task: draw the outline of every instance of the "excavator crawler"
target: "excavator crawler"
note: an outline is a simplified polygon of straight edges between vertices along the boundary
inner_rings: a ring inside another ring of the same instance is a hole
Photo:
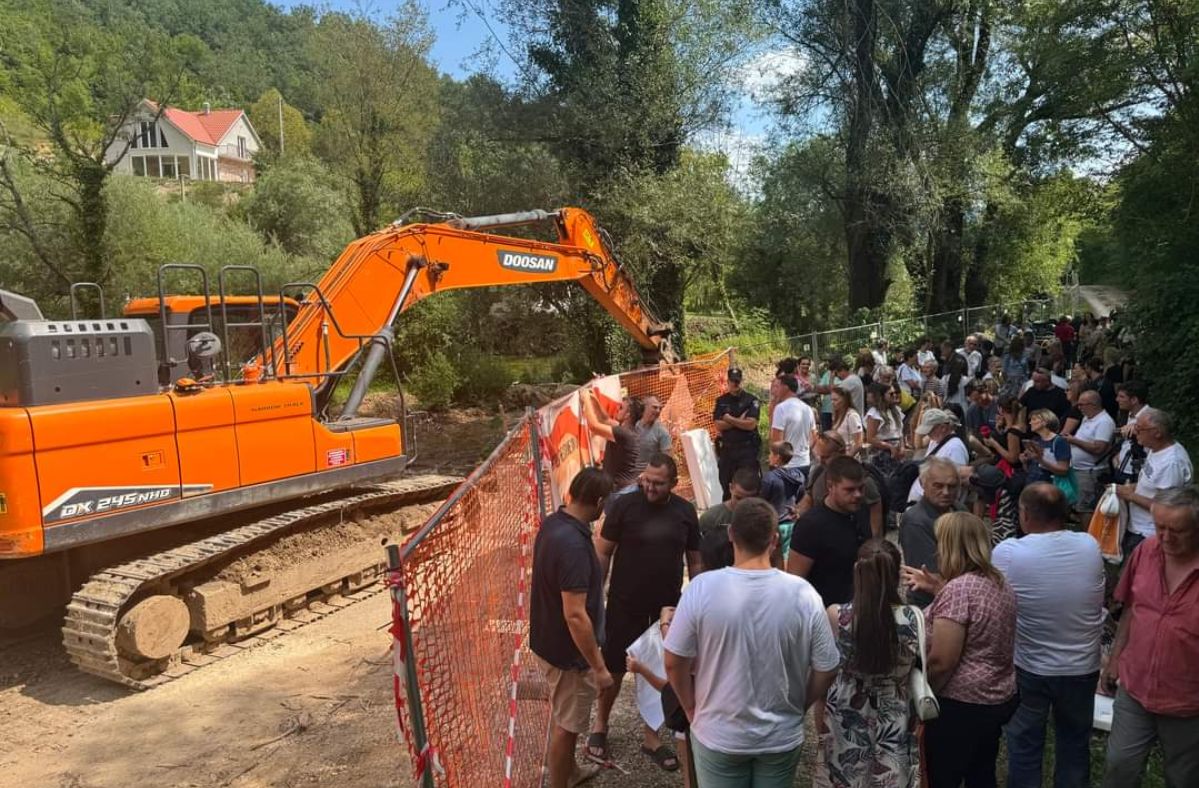
[[[404,474],[416,451],[392,350],[392,327],[402,312],[423,298],[446,290],[576,280],[635,338],[649,362],[674,361],[669,327],[652,317],[593,217],[576,208],[483,217],[417,212],[433,222],[407,223],[413,212],[388,228],[352,242],[318,282],[291,282],[267,296],[255,268],[231,265],[219,270],[214,291],[204,266],[172,263],[159,268],[157,297],[130,300],[120,317],[105,317],[102,288],[89,282],[71,287],[71,320],[46,320],[33,301],[0,290],[0,628],[20,627],[65,607],[62,641],[73,662],[85,671],[139,690],[156,686],[252,644],[268,640],[369,594],[384,572],[380,540],[418,526],[460,479]],[[385,365],[397,382],[396,418],[359,415],[367,390]],[[81,317],[76,296],[90,291],[100,317]],[[552,240],[536,240],[497,232],[552,230]],[[179,280],[189,280],[199,294],[171,295]]]

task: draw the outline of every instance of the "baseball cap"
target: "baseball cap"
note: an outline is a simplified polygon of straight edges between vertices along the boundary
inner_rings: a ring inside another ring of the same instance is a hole
[[[727,379],[731,382],[740,383],[743,379],[743,373],[741,369],[737,367],[730,367],[727,373]]]
[[[948,411],[939,409],[929,409],[924,412],[921,418],[919,425],[915,428],[915,433],[922,436],[927,435],[937,426],[945,424],[949,424],[956,427],[960,422],[954,414]]]

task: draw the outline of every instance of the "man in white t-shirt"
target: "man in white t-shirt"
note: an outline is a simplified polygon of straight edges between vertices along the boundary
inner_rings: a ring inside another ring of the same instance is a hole
[[[800,756],[806,709],[826,694],[841,660],[821,597],[807,581],[772,568],[770,557],[778,542],[777,515],[769,503],[753,497],[737,504],[729,531],[734,551],[734,566],[699,574],[685,589],[664,644],[667,675],[691,724],[692,746],[699,785],[791,785]]]
[[[1173,420],[1167,412],[1153,408],[1146,408],[1139,413],[1135,434],[1138,441],[1148,451],[1137,482],[1117,486],[1118,496],[1129,503],[1129,524],[1123,547],[1126,558],[1143,539],[1154,535],[1155,527],[1150,510],[1156,495],[1161,491],[1190,484],[1194,468],[1185,448],[1173,439]]]
[[[1009,786],[1041,786],[1046,723],[1052,709],[1055,741],[1054,786],[1088,786],[1090,769],[1090,738],[1100,663],[1100,642],[1103,625],[1104,569],[1098,543],[1088,534],[1066,530],[1069,506],[1062,491],[1048,482],[1028,484],[1019,499],[1020,522],[1027,536],[1003,540],[993,551],[992,560],[1011,586],[1017,598],[1015,658],[1020,704],[1006,728]]]
[[[816,431],[816,420],[812,408],[798,398],[797,394],[799,386],[797,378],[788,374],[776,379],[774,385],[779,387],[781,400],[774,408],[771,421],[770,444],[785,442],[791,444],[793,455],[785,467],[802,470],[805,475],[811,464],[810,451],[815,439]]]
[[[1104,469],[1099,461],[1109,452],[1117,427],[1111,416],[1104,410],[1100,394],[1092,389],[1080,393],[1077,406],[1084,417],[1073,435],[1064,435],[1065,440],[1072,446],[1071,466],[1075,473],[1078,487],[1078,495],[1075,508],[1082,516],[1082,523],[1089,523],[1089,515],[1095,508],[1099,491],[1099,478]]]
[[[955,432],[960,423],[955,415],[950,411],[937,409],[928,409],[922,414],[921,419],[915,430],[916,435],[929,437],[930,442],[925,457],[938,457],[948,461],[958,468],[959,474],[969,478],[970,468],[969,450]],[[913,483],[908,498],[909,503],[920,500],[924,492],[921,481],[918,477]]]
[[[966,359],[968,368],[968,378],[975,378],[981,367],[982,363],[982,356],[978,349],[978,337],[972,334],[966,337],[963,347],[956,350],[957,354],[962,356]]]

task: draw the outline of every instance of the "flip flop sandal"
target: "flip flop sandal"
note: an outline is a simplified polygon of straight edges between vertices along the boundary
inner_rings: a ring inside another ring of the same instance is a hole
[[[594,732],[588,735],[585,747],[585,754],[587,758],[594,762],[605,765],[609,762],[609,753],[607,737],[607,732]]]
[[[677,756],[664,745],[660,745],[657,749],[652,750],[642,744],[641,751],[648,756],[663,770],[669,772],[673,772],[678,770],[680,765]]]

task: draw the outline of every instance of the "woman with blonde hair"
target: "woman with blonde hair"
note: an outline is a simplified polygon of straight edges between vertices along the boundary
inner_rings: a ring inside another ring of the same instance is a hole
[[[839,387],[834,387],[831,392],[833,408],[833,430],[843,438],[846,446],[846,455],[856,458],[863,446],[864,432],[864,426],[861,415],[854,406],[852,396],[847,390]]]
[[[1049,409],[1038,409],[1030,413],[1028,419],[1031,439],[1023,442],[1024,448],[1021,457],[1027,470],[1027,483],[1040,482],[1040,481],[1056,483],[1055,477],[1066,477],[1070,475],[1072,450],[1069,443],[1059,434],[1060,422],[1056,414]]]
[[[940,576],[923,568],[903,567],[903,576],[910,586],[936,595],[927,612],[930,627],[927,676],[940,704],[940,717],[926,724],[925,751],[930,788],[957,788],[964,781],[967,788],[995,788],[996,766],[1001,731],[1017,706],[1014,652],[1016,601],[1014,592],[991,562],[991,531],[981,519],[966,512],[951,512],[936,519],[935,528]]]

